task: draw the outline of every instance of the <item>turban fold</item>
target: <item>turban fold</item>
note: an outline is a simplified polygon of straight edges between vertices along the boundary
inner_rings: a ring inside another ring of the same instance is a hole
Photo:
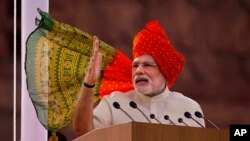
[[[159,21],[154,21],[147,23],[145,28],[140,31],[135,37],[133,43],[133,48],[132,52],[133,56],[134,59],[143,55],[151,55],[154,59],[158,65],[165,78],[166,78],[168,82],[167,85],[169,88],[172,87],[175,81],[179,75],[183,67],[184,59],[183,55],[176,50],[171,44],[167,36],[164,31],[160,26],[158,22]]]

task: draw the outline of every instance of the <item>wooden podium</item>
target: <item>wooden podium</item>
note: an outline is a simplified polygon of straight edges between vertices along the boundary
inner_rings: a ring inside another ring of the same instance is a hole
[[[105,128],[99,129],[94,130],[73,140],[74,141],[229,141],[229,130],[227,129],[203,128],[191,127],[183,126],[165,125],[159,124],[155,124],[136,122],[131,122],[129,123],[116,125]]]

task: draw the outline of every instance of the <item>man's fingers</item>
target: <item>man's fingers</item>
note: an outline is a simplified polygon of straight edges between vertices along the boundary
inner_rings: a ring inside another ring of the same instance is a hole
[[[97,58],[98,57],[99,47],[99,39],[95,36],[93,36],[93,49],[92,58]]]
[[[95,49],[93,50],[98,49],[99,45],[99,40],[97,36],[93,36],[93,47]]]
[[[98,64],[99,62],[99,66],[101,66],[102,60],[102,55],[99,51],[98,53],[98,62],[99,60]]]
[[[91,83],[95,83],[99,76],[102,60],[102,55],[99,51],[99,39],[95,36],[93,36],[93,42],[92,57],[91,55],[90,61],[87,72],[85,78],[86,84],[87,82],[93,84]]]
[[[95,68],[96,65],[99,66],[101,65],[102,59],[102,55],[99,51],[99,39],[95,36],[93,36],[93,52],[91,57],[90,66],[91,67]]]

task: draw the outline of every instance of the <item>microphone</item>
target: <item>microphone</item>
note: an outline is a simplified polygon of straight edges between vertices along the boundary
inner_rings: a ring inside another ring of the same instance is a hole
[[[150,114],[150,118],[153,119],[155,119],[158,123],[162,124],[155,116],[154,114]]]
[[[170,116],[166,115],[164,117],[165,120],[169,120],[170,122],[170,124],[177,125],[168,117]]]
[[[116,107],[114,108],[119,109],[124,113],[133,121],[135,121],[128,113],[121,108],[119,103],[117,102],[113,102],[113,107]]]
[[[196,117],[201,118],[202,118],[208,122],[217,129],[219,129],[219,127],[214,124],[214,123],[207,119],[208,118],[203,117],[202,113],[201,113],[198,111],[196,111],[195,114]]]
[[[189,126],[182,120],[184,119],[180,118],[178,120],[179,123],[183,123],[184,125]]]
[[[205,127],[192,117],[192,116],[189,112],[185,112],[184,115],[186,118],[190,118],[202,127],[205,128]]]
[[[136,103],[134,101],[130,101],[130,103],[129,103],[132,108],[137,109],[139,110],[142,115],[146,118],[149,123],[151,123],[151,122],[148,118],[143,112],[142,110],[138,108]]]

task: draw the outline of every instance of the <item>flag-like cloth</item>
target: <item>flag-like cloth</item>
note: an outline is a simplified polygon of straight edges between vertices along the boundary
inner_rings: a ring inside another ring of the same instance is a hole
[[[49,14],[38,9],[41,16],[41,20],[36,19],[37,28],[29,35],[26,44],[26,52],[25,67],[27,78],[27,88],[31,99],[34,105],[39,120],[45,128],[51,131],[59,131],[71,123],[73,112],[75,102],[79,94],[82,82],[85,75],[85,71],[88,66],[88,63],[92,53],[92,46],[93,36],[70,25],[59,22],[52,18]],[[101,40],[99,50],[103,57],[100,76],[94,88],[94,103],[104,96],[115,90],[126,92],[127,91],[133,89],[131,78],[131,60],[118,50],[102,41]]]

